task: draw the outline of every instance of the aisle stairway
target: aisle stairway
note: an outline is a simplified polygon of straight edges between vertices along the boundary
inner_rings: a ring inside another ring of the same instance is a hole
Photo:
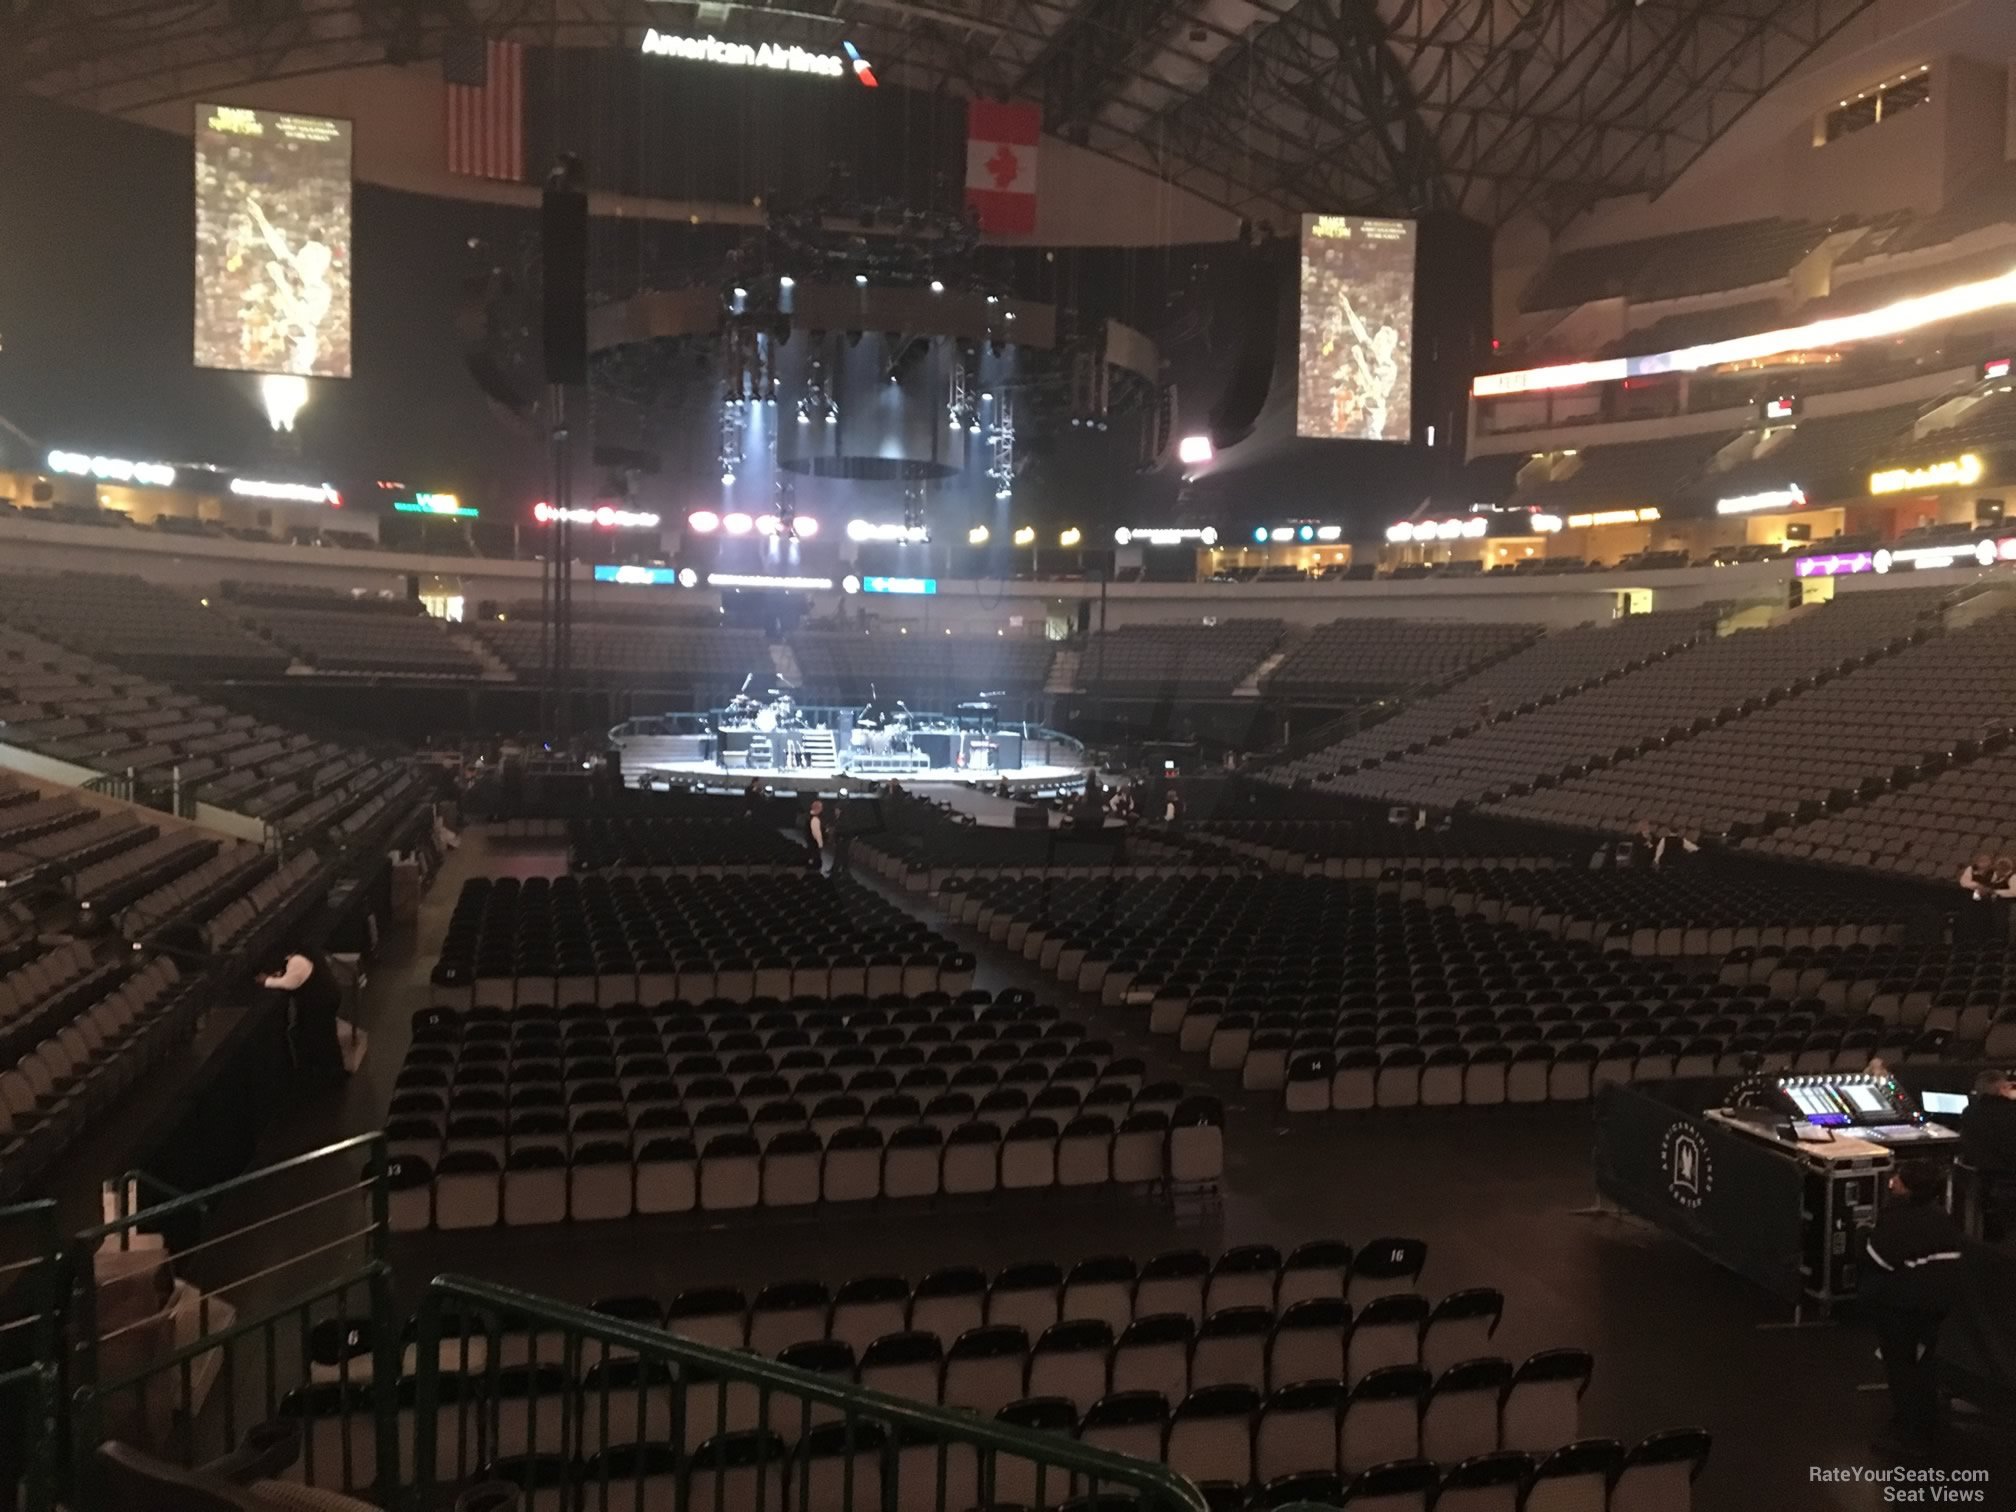
[[[467,630],[450,626],[445,629],[445,638],[476,661],[481,667],[481,676],[484,681],[501,682],[517,682],[518,675],[511,666],[495,655],[479,636]]]
[[[1083,652],[1072,648],[1060,648],[1055,655],[1043,690],[1046,695],[1066,695],[1078,690],[1078,674]]]

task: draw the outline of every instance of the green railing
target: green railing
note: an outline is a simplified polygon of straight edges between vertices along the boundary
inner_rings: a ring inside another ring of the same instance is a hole
[[[441,1489],[483,1478],[522,1486],[527,1508],[564,1507],[589,1512],[882,1512],[941,1512],[1003,1504],[1041,1509],[1079,1498],[1118,1497],[1145,1512],[1207,1512],[1196,1486],[1160,1464],[1120,1457],[1068,1439],[853,1386],[845,1377],[818,1374],[472,1279],[446,1275],[433,1281],[422,1301],[409,1362],[416,1376],[398,1395],[414,1505],[436,1505]]]
[[[56,1203],[44,1200],[0,1209],[0,1446],[12,1441],[15,1451],[0,1450],[0,1467],[16,1482],[11,1504],[20,1512],[51,1512],[55,1508],[61,1396],[59,1333],[60,1323],[62,1246],[55,1219]],[[5,1500],[6,1485],[0,1482],[0,1500]]]
[[[397,1379],[399,1362],[396,1315],[385,1256],[387,1191],[383,1171],[383,1137],[370,1133],[195,1192],[139,1207],[76,1235],[68,1255],[68,1396],[73,1506],[89,1507],[97,1445],[114,1438],[188,1468],[216,1459],[236,1448],[248,1429],[288,1414],[323,1372],[317,1356],[335,1354],[334,1379]],[[368,1428],[371,1444],[323,1441],[304,1446],[303,1478],[325,1485],[338,1481],[325,1466],[311,1478],[304,1457],[340,1455],[346,1475],[350,1462],[384,1467],[386,1481],[359,1487],[391,1495],[396,1457],[386,1452],[395,1423],[388,1408]],[[361,1356],[330,1345],[347,1336],[365,1341]],[[173,1236],[167,1248],[154,1242],[156,1233]]]

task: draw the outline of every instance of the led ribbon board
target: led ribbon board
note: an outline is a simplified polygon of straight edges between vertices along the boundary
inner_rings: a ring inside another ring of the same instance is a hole
[[[2016,303],[2016,269],[2001,276],[1903,300],[1876,310],[1650,355],[1594,361],[1479,376],[1472,383],[1473,398],[1500,397],[1700,369],[1904,334],[1917,329]]]
[[[457,495],[445,493],[420,492],[411,500],[394,501],[393,508],[395,512],[461,518],[477,518],[479,512],[474,508],[461,505]]]

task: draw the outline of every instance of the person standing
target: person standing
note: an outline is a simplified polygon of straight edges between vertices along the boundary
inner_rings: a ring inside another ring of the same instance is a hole
[[[830,833],[831,847],[831,865],[827,874],[836,878],[848,875],[851,867],[851,808],[836,800],[833,809],[824,816],[828,822],[821,827]]]
[[[288,996],[290,1009],[289,1043],[295,1068],[310,1086],[321,1087],[339,1084],[347,1074],[337,1028],[343,994],[326,957],[319,951],[304,947],[289,953],[277,970],[260,976],[260,986]]]
[[[1860,1293],[1877,1331],[1890,1394],[1893,1435],[1876,1443],[1879,1451],[1915,1461],[1930,1456],[1940,1427],[1935,1351],[1940,1327],[1953,1302],[1960,1270],[1962,1236],[1939,1202],[1944,1186],[1943,1174],[1936,1162],[1910,1159],[1892,1169],[1884,1209],[1863,1245],[1869,1267]]]
[[[1978,1076],[1972,1097],[1960,1120],[1961,1156],[1979,1174],[1984,1236],[1991,1242],[2001,1242],[2016,1210],[2016,1082],[2002,1071],[1988,1070]]]
[[[823,802],[816,799],[809,806],[804,831],[807,847],[807,868],[824,874],[826,833]]]

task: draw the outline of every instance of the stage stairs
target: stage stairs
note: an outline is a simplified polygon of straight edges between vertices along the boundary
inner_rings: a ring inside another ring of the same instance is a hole
[[[807,766],[814,771],[838,771],[837,749],[832,729],[825,727],[807,729],[800,742]]]

